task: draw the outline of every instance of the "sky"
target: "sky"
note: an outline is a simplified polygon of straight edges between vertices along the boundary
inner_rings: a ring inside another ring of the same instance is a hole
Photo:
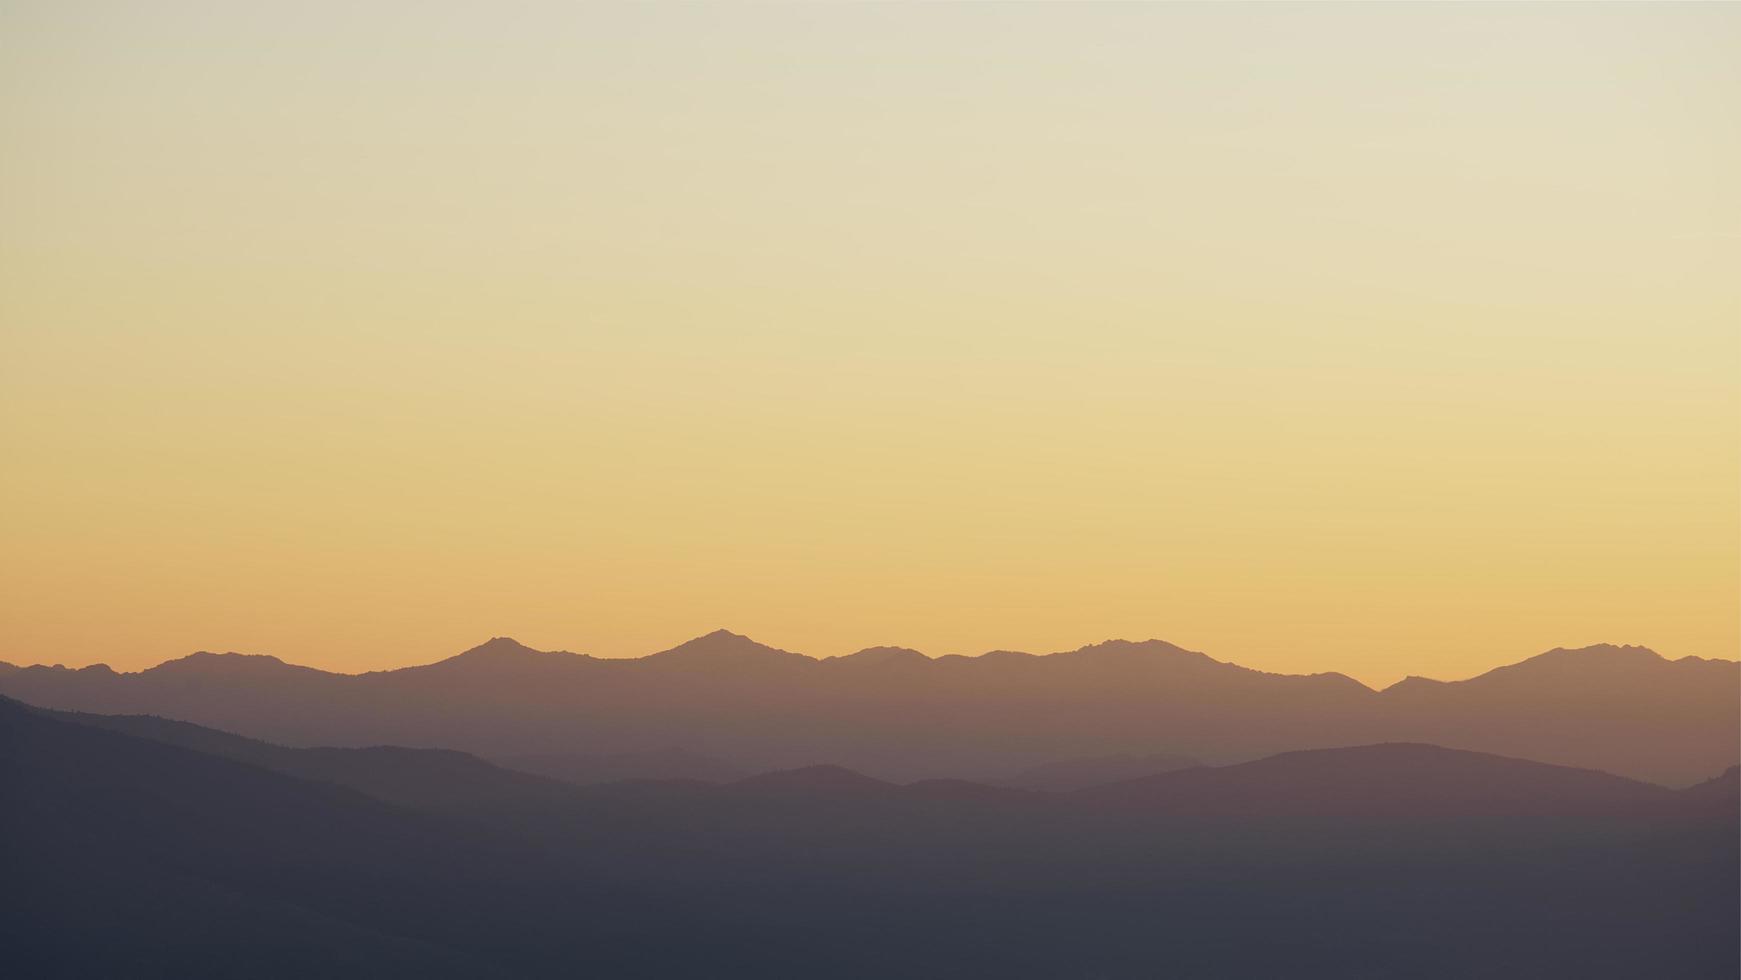
[[[1671,657],[1741,653],[1741,6],[760,5],[0,3],[0,661],[140,668],[199,649],[248,651],[347,672],[434,661],[494,636],[603,656],[641,656],[720,626],[818,657],[889,643],[937,654],[1068,649],[1112,637],[1158,638],[1265,671],[1460,678],[1558,646],[1638,642]]]

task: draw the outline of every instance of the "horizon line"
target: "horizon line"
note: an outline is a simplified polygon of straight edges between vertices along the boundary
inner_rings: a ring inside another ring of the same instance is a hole
[[[818,663],[844,660],[875,651],[907,652],[931,663],[954,659],[975,660],[998,656],[1015,656],[1039,659],[1080,653],[1100,647],[1119,645],[1136,647],[1158,644],[1183,654],[1202,657],[1215,663],[1271,676],[1296,677],[1340,677],[1376,694],[1412,681],[1455,684],[1557,653],[1585,653],[1598,650],[1643,651],[1668,664],[1688,661],[1741,663],[1741,658],[1686,656],[1671,658],[1648,646],[1637,644],[1595,643],[1579,647],[1558,646],[1511,661],[1502,662],[1470,676],[1446,679],[1410,674],[1388,684],[1372,685],[1341,671],[1330,670],[1299,673],[1263,670],[1216,657],[1155,637],[1139,640],[1108,638],[1071,649],[1039,653],[1003,648],[992,649],[973,654],[954,653],[933,655],[915,648],[892,644],[874,644],[844,654],[817,656],[780,648],[722,627],[690,638],[674,646],[634,656],[606,656],[563,649],[541,650],[502,634],[442,658],[370,670],[350,672],[292,662],[272,653],[198,650],[134,670],[116,670],[103,660],[71,668],[62,663],[16,663],[0,659],[0,665],[18,670],[39,669],[77,671],[100,668],[117,675],[134,676],[197,657],[236,657],[268,660],[290,667],[334,676],[358,677],[431,667],[485,650],[493,645],[509,645],[533,654],[571,657],[604,663],[643,661],[682,651],[693,644],[717,638],[741,641],[770,652]]]

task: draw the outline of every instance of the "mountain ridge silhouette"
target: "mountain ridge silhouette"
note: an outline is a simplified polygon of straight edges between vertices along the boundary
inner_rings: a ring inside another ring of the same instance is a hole
[[[1233,667],[1256,674],[1280,677],[1325,678],[1343,680],[1378,693],[1412,682],[1455,684],[1478,680],[1493,674],[1576,659],[1585,663],[1617,659],[1641,662],[1716,664],[1741,664],[1741,660],[1690,655],[1671,659],[1643,645],[1599,643],[1575,648],[1558,647],[1466,677],[1448,680],[1411,674],[1389,685],[1373,687],[1337,670],[1294,673],[1261,670],[1218,659],[1157,638],[1134,641],[1116,637],[1047,654],[996,648],[979,654],[930,654],[905,646],[872,646],[833,656],[818,657],[770,646],[722,627],[663,650],[632,657],[604,657],[564,650],[539,650],[507,636],[496,636],[457,654],[429,662],[351,673],[290,663],[273,654],[200,650],[134,671],[119,671],[100,661],[77,669],[58,664],[0,662],[0,671],[40,669],[74,671],[93,670],[125,676],[203,664],[267,664],[343,677],[372,676],[454,663],[513,659],[564,659],[604,664],[635,663],[659,658],[684,659],[717,655],[768,656],[773,659],[834,663],[850,660],[898,659],[929,662],[972,661],[1017,658],[1037,660],[1135,653],[1173,655],[1188,660]]]
[[[1741,760],[1741,663],[1700,658],[1669,660],[1643,647],[1606,645],[1550,651],[1461,680],[1407,679],[1378,691],[1336,672],[1302,675],[1261,672],[1161,641],[1112,640],[1042,656],[1009,651],[933,657],[903,648],[873,647],[841,657],[811,658],[721,629],[643,658],[610,658],[536,650],[502,636],[434,663],[360,674],[338,674],[290,664],[269,655],[197,653],[133,673],[35,666],[0,671],[0,692],[45,707],[110,714],[158,714],[288,745],[399,745],[464,749],[489,759],[544,758],[552,774],[591,769],[622,775],[722,775],[837,763],[885,779],[960,778],[982,780],[1043,765],[1115,755],[1177,755],[1223,765],[1289,750],[1390,741],[1415,741],[1608,771],[1671,785],[1688,785]],[[653,760],[662,750],[719,765]]]

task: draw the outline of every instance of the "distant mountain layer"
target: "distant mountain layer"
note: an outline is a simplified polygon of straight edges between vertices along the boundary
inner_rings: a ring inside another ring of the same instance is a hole
[[[833,766],[806,767],[718,785],[684,781],[575,786],[504,771],[458,753],[400,749],[287,749],[160,719],[52,714],[0,698],[0,868],[0,938],[10,973],[32,977],[608,977],[638,978],[1107,977],[1457,978],[1492,974],[1594,978],[1732,978],[1741,967],[1741,859],[1734,830],[1741,808],[1737,771],[1680,791],[1599,773],[1424,745],[1388,744],[1297,752],[1227,767],[1193,767],[1072,793],[1036,792],[937,780],[896,785]]]
[[[1288,752],[1241,764],[1209,768],[1177,757],[1111,757],[1037,769],[997,786],[943,778],[894,784],[835,765],[818,765],[711,782],[682,777],[582,786],[503,768],[459,751],[382,746],[358,748],[288,748],[188,723],[147,716],[111,716],[18,707],[29,713],[249,764],[297,778],[343,786],[391,804],[450,814],[487,814],[543,808],[587,810],[613,799],[672,799],[686,795],[695,802],[676,811],[709,819],[726,800],[771,797],[855,802],[920,799],[993,802],[1007,808],[1061,806],[1075,812],[1120,811],[1226,822],[1335,818],[1342,821],[1463,820],[1497,816],[1578,819],[1599,814],[1655,818],[1741,806],[1740,766],[1681,791],[1610,774],[1415,743],[1393,743]],[[1075,789],[1058,786],[1065,779],[1084,783]],[[1042,782],[1042,787],[1018,787],[1016,782]]]
[[[1066,792],[1094,786],[1126,781],[1202,765],[1199,761],[1190,757],[1162,753],[1143,755],[1116,753],[1111,755],[1058,761],[1033,766],[997,782],[1001,786],[1043,791]]]
[[[1086,760],[1166,756],[1224,764],[1290,750],[1389,741],[1423,742],[1606,771],[1669,785],[1690,785],[1741,761],[1741,663],[1693,658],[1669,661],[1642,647],[1599,646],[1548,653],[1459,682],[1410,679],[1376,692],[1340,674],[1284,675],[1255,671],[1158,641],[1112,641],[1046,657],[1010,652],[933,658],[902,648],[878,648],[818,661],[721,630],[646,658],[618,659],[535,651],[501,637],[436,664],[358,675],[332,674],[261,656],[199,653],[137,673],[32,666],[0,671],[0,693],[45,707],[112,714],[149,714],[190,721],[290,745],[453,747],[581,783],[633,777],[725,779],[751,772],[830,763],[891,779],[972,778],[998,782],[1026,769],[1043,773],[1014,784],[1044,788],[1046,766],[1093,766]],[[1053,788],[1070,788],[1099,780],[1061,777]]]
[[[728,762],[676,748],[666,748],[611,754],[564,753],[556,752],[502,756],[497,761],[509,768],[582,785],[587,785],[632,780],[686,780],[715,783],[729,782],[744,778],[751,773]]]

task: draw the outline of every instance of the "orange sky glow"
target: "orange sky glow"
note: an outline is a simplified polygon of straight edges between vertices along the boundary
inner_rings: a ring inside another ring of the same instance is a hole
[[[0,23],[0,660],[139,668],[198,649],[241,650],[346,672],[431,661],[501,633],[538,647],[637,656],[721,626],[815,656],[892,643],[936,653],[1067,649],[1110,637],[1157,637],[1265,671],[1341,671],[1368,682],[1465,676],[1560,645],[1640,643],[1671,657],[1741,652],[1741,132],[1741,8],[1729,6],[639,6],[114,4],[7,3]]]

